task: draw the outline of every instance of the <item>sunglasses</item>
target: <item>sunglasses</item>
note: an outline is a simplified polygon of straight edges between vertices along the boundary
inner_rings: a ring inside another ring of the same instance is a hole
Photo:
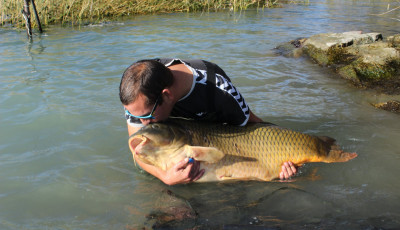
[[[142,119],[155,119],[154,114],[155,110],[158,105],[159,99],[161,95],[156,99],[156,101],[150,113],[146,115],[137,116],[133,115],[127,110],[125,108],[125,114],[135,118]]]

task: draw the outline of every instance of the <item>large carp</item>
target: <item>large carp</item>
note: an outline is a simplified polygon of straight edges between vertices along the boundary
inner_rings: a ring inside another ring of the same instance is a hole
[[[156,123],[145,126],[129,137],[129,145],[131,152],[137,156],[140,160],[148,164],[153,165],[163,170],[167,170],[186,157],[193,158],[200,162],[200,167],[205,169],[205,173],[197,182],[203,182],[218,181],[230,179],[245,180],[256,180],[269,181],[278,177],[283,163],[289,160],[298,166],[308,162],[345,162],[356,157],[357,153],[349,153],[342,151],[332,138],[313,136],[283,128],[267,123],[255,123],[242,127],[227,125],[173,119],[163,123]]]

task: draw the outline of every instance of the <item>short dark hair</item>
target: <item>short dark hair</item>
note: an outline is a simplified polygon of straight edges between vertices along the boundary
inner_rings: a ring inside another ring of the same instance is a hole
[[[119,94],[122,104],[127,105],[135,101],[139,93],[144,94],[147,98],[147,104],[154,104],[157,99],[160,95],[163,89],[172,85],[173,83],[173,76],[171,71],[163,64],[157,61],[153,60],[141,60],[134,63],[125,70],[122,76],[119,88]],[[162,98],[159,98],[159,103],[162,104]]]

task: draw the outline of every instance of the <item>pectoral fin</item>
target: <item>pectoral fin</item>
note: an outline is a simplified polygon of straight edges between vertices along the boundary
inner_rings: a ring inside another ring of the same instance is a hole
[[[209,163],[214,163],[218,161],[223,158],[225,154],[216,148],[212,147],[191,146],[187,145],[186,144],[185,149],[186,156],[191,157],[198,161],[203,161]]]

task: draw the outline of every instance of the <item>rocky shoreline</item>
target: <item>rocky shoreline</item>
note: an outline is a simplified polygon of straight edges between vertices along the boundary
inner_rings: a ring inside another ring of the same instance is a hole
[[[301,38],[288,42],[277,47],[278,52],[286,56],[297,57],[304,56],[310,58],[321,66],[329,68],[335,72],[341,77],[349,81],[354,85],[360,88],[377,90],[377,92],[392,95],[400,95],[400,34],[388,37],[384,39],[381,33],[362,33],[361,30],[341,33],[327,33],[314,35],[308,38]],[[372,104],[376,107],[400,114],[400,102],[396,100],[392,100],[384,103]]]

